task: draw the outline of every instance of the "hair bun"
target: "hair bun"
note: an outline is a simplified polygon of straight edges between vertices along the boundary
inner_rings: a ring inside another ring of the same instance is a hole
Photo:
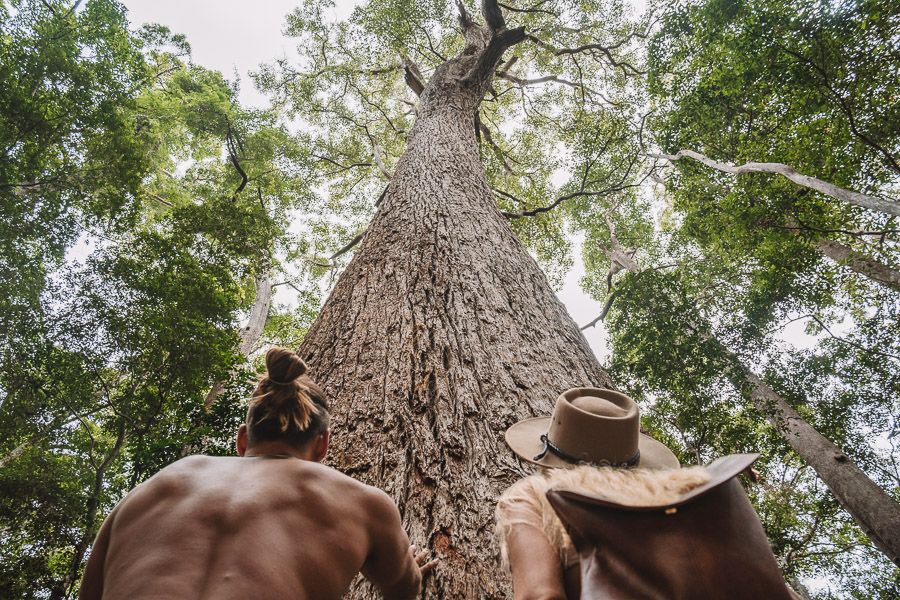
[[[307,365],[296,353],[286,348],[280,347],[274,347],[267,351],[265,360],[267,372],[267,379],[272,383],[279,385],[289,385],[305,374],[307,370]]]

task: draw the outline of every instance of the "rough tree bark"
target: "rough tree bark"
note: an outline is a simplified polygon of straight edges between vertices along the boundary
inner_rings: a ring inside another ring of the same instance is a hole
[[[545,275],[514,235],[492,198],[476,146],[475,114],[502,52],[523,37],[522,29],[507,30],[492,13],[493,32],[477,24],[463,11],[461,21],[467,44],[463,53],[441,65],[421,91],[417,120],[379,208],[354,258],[346,268],[299,350],[334,403],[331,463],[348,474],[386,490],[397,502],[413,542],[430,547],[443,561],[428,582],[422,597],[455,598],[509,598],[509,583],[499,567],[499,549],[492,539],[494,502],[500,491],[527,472],[503,443],[503,430],[519,419],[549,413],[559,392],[574,385],[611,386],[580,332],[550,288]],[[370,597],[367,585],[355,585],[350,597]]]
[[[900,505],[857,466],[844,452],[807,422],[790,404],[741,361],[739,357],[709,333],[710,329],[706,324],[687,321],[685,325],[724,356],[734,367],[729,375],[736,386],[748,388],[753,403],[799,456],[813,468],[838,501],[856,521],[869,538],[889,559],[900,567]],[[611,238],[609,254],[615,266],[634,273],[642,270],[619,243],[612,221],[608,220]]]

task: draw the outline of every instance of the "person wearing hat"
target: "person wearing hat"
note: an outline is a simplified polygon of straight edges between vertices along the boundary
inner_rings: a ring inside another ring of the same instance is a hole
[[[674,499],[709,480],[702,468],[680,469],[676,455],[663,444],[640,431],[640,415],[636,403],[626,395],[609,389],[573,388],[560,395],[551,416],[526,419],[507,429],[505,438],[510,447],[521,459],[544,468],[542,472],[520,480],[502,494],[496,508],[497,532],[504,564],[510,567],[516,600],[531,598],[553,599],[578,598],[580,594],[579,556],[545,495],[551,488],[573,489],[617,500],[649,505]]]
[[[640,431],[638,406],[630,397],[609,389],[573,388],[560,395],[551,416],[526,419],[508,428],[505,438],[512,451],[526,461],[543,467],[542,472],[522,479],[501,495],[496,509],[497,531],[504,563],[510,567],[516,600],[557,600],[581,598],[582,572],[579,555],[551,503],[551,499],[570,521],[575,517],[584,555],[585,597],[619,597],[740,598],[801,598],[784,582],[758,517],[734,476],[747,469],[759,455],[739,454],[719,458],[706,467],[681,468],[675,455],[663,444]],[[629,507],[626,513],[599,515],[565,502],[567,496],[603,506]],[[651,558],[690,545],[690,556],[657,563]],[[708,501],[686,510],[686,502]],[[658,548],[639,547],[657,540]],[[658,521],[660,512],[673,521]],[[604,542],[589,537],[600,532]]]

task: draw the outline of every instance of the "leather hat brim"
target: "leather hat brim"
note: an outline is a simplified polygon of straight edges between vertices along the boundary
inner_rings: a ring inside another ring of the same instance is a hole
[[[547,433],[550,423],[551,417],[537,417],[521,421],[513,425],[506,431],[505,438],[507,443],[516,455],[525,461],[545,467],[554,468],[572,468],[579,465],[567,462],[549,451],[537,461],[533,458],[543,450],[541,435]],[[640,459],[636,466],[640,468],[659,469],[679,468],[680,464],[673,452],[663,444],[644,434],[639,434],[639,443]]]

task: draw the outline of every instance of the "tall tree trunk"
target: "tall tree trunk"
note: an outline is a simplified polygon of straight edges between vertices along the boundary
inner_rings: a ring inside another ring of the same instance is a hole
[[[900,505],[869,477],[842,451],[813,427],[781,396],[746,366],[741,365],[738,378],[743,380],[749,388],[751,397],[757,407],[766,415],[792,448],[813,468],[838,501],[857,522],[872,542],[896,564],[900,567]],[[737,363],[738,357],[721,347]]]
[[[417,120],[381,204],[357,252],[342,275],[299,350],[334,403],[331,463],[342,471],[386,490],[397,502],[413,542],[426,545],[443,559],[435,576],[429,578],[424,598],[509,598],[509,583],[499,567],[499,549],[492,537],[494,504],[499,492],[527,472],[504,444],[503,430],[521,418],[549,414],[558,393],[571,386],[611,384],[582,335],[552,291],[544,274],[515,236],[495,204],[477,151],[474,118],[486,81],[467,79],[487,51],[468,30],[466,40],[477,47],[440,66],[422,92]],[[369,597],[365,585],[356,585],[350,597]]]
[[[271,305],[273,290],[273,285],[270,271],[260,271],[255,278],[256,288],[256,295],[246,325],[237,331],[240,341],[238,349],[242,356],[247,360],[256,347],[266,323]],[[226,380],[218,380],[213,383],[204,400],[204,409],[209,412],[225,389]],[[201,454],[210,450],[210,437],[203,436],[200,440],[192,444],[184,444],[181,450],[181,457],[188,456],[192,454]],[[234,376],[235,371],[229,375]]]
[[[814,190],[846,203],[871,210],[894,216],[900,216],[900,202],[895,201],[842,188],[831,183],[800,173],[790,166],[780,163],[768,163],[750,162],[737,166],[715,160],[692,150],[683,149],[673,155],[659,154],[650,154],[651,157],[664,159],[674,163],[685,156],[717,170],[737,175],[745,173],[764,173],[781,175],[799,186]]]
[[[248,358],[255,348],[267,320],[272,300],[273,286],[270,272],[264,271],[258,274],[256,278],[256,296],[246,325],[237,332],[240,338],[239,351],[243,357]],[[205,410],[210,410],[215,403],[218,397],[224,390],[225,381],[215,381],[206,397],[204,403]]]
[[[727,357],[735,367],[729,375],[739,388],[747,387],[752,401],[800,457],[813,468],[838,501],[857,522],[870,540],[896,564],[900,567],[900,505],[868,476],[841,450],[806,421],[790,404],[741,361],[739,357],[709,333],[710,329],[707,324],[686,322],[685,325]],[[614,265],[637,274],[640,268],[618,241],[613,223],[608,219],[611,238],[610,256]]]
[[[870,257],[834,240],[826,239],[816,241],[816,248],[823,254],[836,262],[889,288],[900,291],[900,271]]]
[[[79,533],[80,536],[74,545],[73,552],[65,577],[53,587],[49,596],[50,600],[61,600],[72,596],[75,584],[79,581],[82,570],[85,555],[88,548],[95,538],[99,527],[97,519],[107,471],[112,462],[119,457],[128,436],[125,419],[120,417],[117,428],[117,438],[113,445],[96,467],[92,489],[87,501],[83,523]]]

